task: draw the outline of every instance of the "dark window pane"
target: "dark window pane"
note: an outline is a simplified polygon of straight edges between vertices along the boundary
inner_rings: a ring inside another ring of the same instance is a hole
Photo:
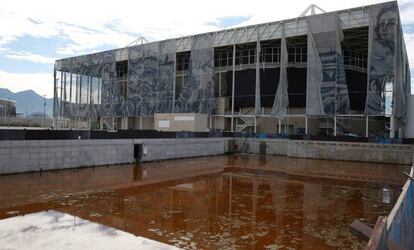
[[[272,48],[266,48],[265,51],[266,55],[271,54],[272,54]]]
[[[252,64],[256,62],[256,56],[255,55],[251,55],[250,58],[250,64]]]
[[[214,55],[214,59],[217,60],[219,59],[219,53],[215,52]]]
[[[266,62],[272,62],[272,56],[273,55],[270,54],[266,55],[265,59],[266,57]]]
[[[296,62],[301,62],[301,54],[297,53],[299,54],[296,54]]]
[[[219,60],[216,60],[215,58],[214,63],[214,67],[219,67]]]

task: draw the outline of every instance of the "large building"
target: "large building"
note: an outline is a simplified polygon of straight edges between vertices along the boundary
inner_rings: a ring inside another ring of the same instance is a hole
[[[84,127],[110,129],[154,129],[154,113],[202,113],[208,115],[207,128],[217,130],[274,133],[396,137],[403,135],[407,116],[407,100],[410,93],[410,73],[397,2],[385,3],[267,23],[142,44],[114,50],[59,60],[55,64],[55,91],[54,114],[56,125],[67,124],[73,128]]]
[[[3,118],[16,117],[16,102],[11,100],[5,99],[0,98],[0,118]]]

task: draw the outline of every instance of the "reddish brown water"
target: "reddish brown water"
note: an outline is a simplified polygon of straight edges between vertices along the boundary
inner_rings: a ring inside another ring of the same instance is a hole
[[[399,188],[404,180],[403,172],[407,167],[403,166],[299,159],[272,156],[236,155],[168,161],[138,165],[127,165],[36,173],[0,176],[0,219],[51,209],[70,214],[128,232],[187,249],[301,249],[330,249],[334,248],[351,249],[362,249],[365,242],[352,234],[348,228],[354,219],[361,219],[372,226],[379,215],[388,213],[397,197]]]

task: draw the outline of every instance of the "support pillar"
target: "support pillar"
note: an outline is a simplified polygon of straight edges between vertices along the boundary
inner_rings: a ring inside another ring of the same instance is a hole
[[[254,119],[254,133],[258,132],[257,131],[257,117],[255,114]]]
[[[278,122],[278,133],[281,134],[281,120],[279,117]]]
[[[393,113],[390,117],[390,139],[396,138],[395,137],[395,119]]]
[[[175,100],[176,84],[176,61],[177,55],[175,52],[174,59],[174,66],[173,75],[174,73],[173,82],[172,99],[172,108],[171,112],[175,113]],[[182,86],[184,86],[183,84]]]
[[[369,120],[367,115],[366,117],[366,122],[365,127],[366,125],[365,132],[365,137],[368,138],[369,136]]]
[[[237,45],[233,44],[233,51],[232,68],[232,102],[231,107],[232,105],[231,114],[231,132],[235,131],[234,130],[234,110],[235,85],[235,64],[236,50],[236,46]]]
[[[103,120],[101,116],[99,119],[99,129],[102,130],[103,130]]]
[[[54,67],[54,74],[53,72],[54,78],[54,91],[53,96],[54,94],[53,111],[53,119],[55,129],[57,126],[57,91],[56,74],[56,67]]]
[[[308,133],[308,118],[309,117],[305,116],[305,135],[309,134]]]
[[[337,123],[336,114],[334,117],[334,136],[337,136]]]
[[[125,130],[128,129],[128,117],[123,117],[121,123],[121,128]]]
[[[112,125],[112,129],[110,130],[117,130],[115,129],[116,127],[116,119],[113,115],[112,117],[112,121],[111,119]]]

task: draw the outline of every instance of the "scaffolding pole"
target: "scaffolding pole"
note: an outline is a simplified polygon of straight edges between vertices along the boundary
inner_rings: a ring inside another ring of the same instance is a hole
[[[234,103],[235,85],[235,64],[236,50],[236,46],[237,45],[233,44],[233,52],[232,69],[232,101],[231,118],[231,132],[235,131],[234,130],[233,126],[234,120]]]
[[[172,112],[175,112],[175,100],[176,84],[176,63],[177,53],[173,53],[175,54],[174,57],[174,68],[173,73],[174,71],[173,83],[172,100]]]

